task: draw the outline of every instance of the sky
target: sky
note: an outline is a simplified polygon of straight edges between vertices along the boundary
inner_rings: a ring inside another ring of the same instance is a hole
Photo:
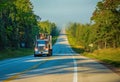
[[[48,21],[56,23],[57,26],[62,27],[63,27],[69,23],[72,22],[82,23],[83,24],[90,23],[90,18],[96,7],[98,1],[101,1],[99,0],[30,0],[33,6],[33,10],[35,14],[41,17],[41,21],[50,20]]]

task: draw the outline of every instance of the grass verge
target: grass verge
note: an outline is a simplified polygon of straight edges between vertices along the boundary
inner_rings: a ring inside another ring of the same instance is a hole
[[[11,58],[13,58],[25,56],[33,54],[33,49],[19,48],[21,49],[7,49],[0,51],[0,60]]]
[[[88,52],[84,52],[84,48],[80,46],[78,46],[77,42],[76,44],[73,37],[70,37],[68,34],[67,38],[68,36],[68,40],[73,50],[80,54],[82,53],[82,55],[87,57],[99,60],[105,63],[113,66],[117,68],[120,68],[120,48],[112,48],[106,49],[96,50],[93,52],[92,53]]]
[[[67,35],[68,41],[73,50],[77,52],[78,53],[83,53],[84,52],[84,48],[83,47],[78,45],[71,36]]]
[[[107,49],[96,50],[92,53],[83,53],[83,55],[88,57],[97,59],[102,61],[115,67],[116,67],[120,68],[120,48],[111,48]]]

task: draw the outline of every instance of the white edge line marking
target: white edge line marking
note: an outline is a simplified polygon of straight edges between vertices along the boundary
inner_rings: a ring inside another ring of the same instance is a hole
[[[77,75],[78,77],[77,72],[77,63],[74,56],[73,57],[74,67],[74,71],[73,82],[77,82],[78,80]]]

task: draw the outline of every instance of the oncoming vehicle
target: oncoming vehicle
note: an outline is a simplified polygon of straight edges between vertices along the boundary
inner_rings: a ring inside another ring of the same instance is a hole
[[[52,56],[52,39],[51,35],[41,34],[40,33],[39,38],[38,37],[35,43],[34,53],[34,57],[39,56],[45,55],[50,56]]]

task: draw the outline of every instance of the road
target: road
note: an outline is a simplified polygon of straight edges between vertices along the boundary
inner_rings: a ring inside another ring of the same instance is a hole
[[[43,56],[45,57],[33,57],[33,55],[19,58],[10,59],[2,61],[0,61],[0,82],[120,82],[120,76],[113,72],[109,69],[101,64],[100,64],[94,60],[87,58],[76,53],[72,50],[68,42],[66,35],[64,31],[62,31],[56,43],[53,47],[53,56],[49,57]]]

